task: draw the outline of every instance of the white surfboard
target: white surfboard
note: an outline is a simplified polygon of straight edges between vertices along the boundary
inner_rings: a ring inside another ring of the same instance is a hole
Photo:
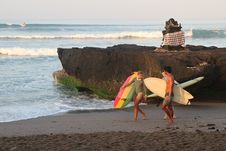
[[[184,88],[188,87],[204,79],[204,77],[199,77],[194,79],[193,79],[177,85],[181,87]]]
[[[173,82],[176,84],[178,84],[176,85],[182,88],[185,88],[195,84],[204,79],[204,77],[200,77],[193,79],[182,83],[180,84],[176,81]],[[148,96],[149,98],[153,97],[157,97],[157,95],[156,94],[152,94]]]
[[[146,86],[150,91],[159,96],[163,98],[165,98],[165,92],[166,84],[165,80],[157,78],[152,77],[144,79],[144,82]],[[189,99],[192,99],[193,97],[190,93],[183,89],[182,87],[175,85],[174,88],[174,96],[172,101],[176,102],[180,104],[187,105],[189,104]]]

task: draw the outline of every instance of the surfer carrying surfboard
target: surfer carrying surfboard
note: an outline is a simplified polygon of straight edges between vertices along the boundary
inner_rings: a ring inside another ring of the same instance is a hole
[[[142,71],[138,71],[138,75],[134,79],[124,86],[125,87],[126,87],[134,83],[135,87],[134,105],[134,121],[137,121],[138,116],[138,112],[140,112],[142,114],[142,118],[145,119],[146,116],[144,112],[140,109],[139,105],[144,98],[145,101],[147,97],[146,94],[146,88],[144,84],[143,78],[143,74]]]
[[[165,112],[164,118],[163,116],[164,120],[168,119],[168,117],[166,113]],[[164,72],[162,72],[163,78],[165,80],[166,80],[166,76]],[[175,119],[176,117],[175,113],[174,111],[173,118]],[[174,81],[174,85],[175,83],[176,85],[180,83],[176,82],[178,81]],[[172,108],[174,110],[173,105]]]
[[[169,121],[170,124],[173,123],[173,119],[174,111],[172,107],[172,99],[174,95],[173,91],[174,83],[174,77],[171,71],[172,71],[171,67],[169,66],[165,66],[163,69],[164,74],[166,79],[166,84],[165,95],[165,99],[163,100],[162,107],[163,111],[167,114]]]

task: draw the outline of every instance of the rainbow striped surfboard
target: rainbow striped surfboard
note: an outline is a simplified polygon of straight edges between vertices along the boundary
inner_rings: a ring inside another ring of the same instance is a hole
[[[121,88],[118,93],[114,101],[114,108],[122,108],[126,106],[129,102],[133,100],[133,96],[135,91],[135,87],[134,84],[132,84],[130,85],[125,88]],[[137,77],[137,72],[133,72],[135,73],[133,74],[127,78],[125,82],[124,82],[122,87],[124,86],[135,78]]]

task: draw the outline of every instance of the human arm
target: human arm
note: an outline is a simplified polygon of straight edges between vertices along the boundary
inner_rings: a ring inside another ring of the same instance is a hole
[[[145,102],[147,99],[147,89],[145,85],[143,84],[144,97]]]
[[[128,83],[126,84],[121,88],[126,88],[127,87],[133,83],[135,82],[135,78],[133,79]]]

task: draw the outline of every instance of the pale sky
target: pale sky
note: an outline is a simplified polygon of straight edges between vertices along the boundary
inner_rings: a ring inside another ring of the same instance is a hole
[[[0,0],[0,22],[15,22],[32,21],[37,22],[41,21],[48,22],[72,22],[76,23],[89,22],[89,23],[108,22],[131,22],[142,21],[146,22],[158,20],[165,20],[173,17],[177,19],[184,20],[226,20],[226,0],[159,0]]]

